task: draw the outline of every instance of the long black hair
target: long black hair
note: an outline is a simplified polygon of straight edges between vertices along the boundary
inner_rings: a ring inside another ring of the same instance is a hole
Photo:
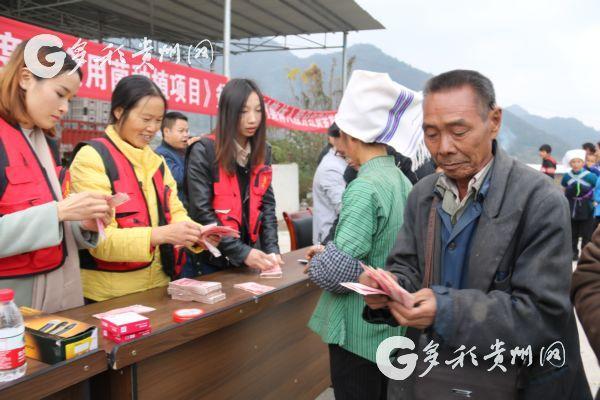
[[[224,87],[220,96],[218,108],[218,118],[215,131],[216,135],[216,157],[217,161],[228,173],[233,174],[236,168],[236,153],[235,140],[238,133],[241,114],[249,96],[254,92],[259,98],[261,110],[261,121],[256,132],[249,140],[251,147],[251,153],[250,157],[251,167],[264,163],[265,158],[266,138],[266,114],[263,96],[260,90],[254,81],[247,79],[231,79]]]
[[[147,96],[158,96],[163,100],[165,113],[167,109],[167,99],[157,85],[147,77],[142,75],[132,75],[123,78],[119,81],[112,94],[111,101],[110,124],[117,124],[122,125],[127,119],[131,110],[134,108],[141,99]],[[122,107],[123,112],[119,120],[115,115],[115,110]]]

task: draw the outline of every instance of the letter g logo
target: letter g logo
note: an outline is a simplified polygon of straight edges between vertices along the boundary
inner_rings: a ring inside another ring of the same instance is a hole
[[[418,355],[413,353],[403,355],[398,357],[397,360],[400,365],[407,365],[403,368],[398,368],[392,364],[390,357],[391,353],[397,349],[402,349],[415,350],[415,343],[409,338],[401,336],[393,336],[382,341],[378,347],[376,354],[376,358],[377,366],[384,375],[390,379],[397,380],[403,380],[409,377],[414,371],[418,359]]]
[[[32,73],[41,78],[53,78],[59,73],[63,66],[66,55],[65,51],[50,53],[44,59],[53,65],[50,66],[46,66],[40,63],[38,56],[39,50],[43,47],[48,47],[53,46],[62,47],[63,43],[61,39],[54,35],[48,34],[41,34],[33,37],[29,40],[24,50],[24,60],[27,67]]]

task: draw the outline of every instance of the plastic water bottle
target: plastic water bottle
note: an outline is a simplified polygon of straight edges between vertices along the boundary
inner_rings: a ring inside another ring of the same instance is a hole
[[[4,288],[0,290],[0,382],[10,381],[18,378],[24,375],[26,371],[26,366],[24,332],[25,328],[22,316],[14,301],[14,291],[9,288]]]

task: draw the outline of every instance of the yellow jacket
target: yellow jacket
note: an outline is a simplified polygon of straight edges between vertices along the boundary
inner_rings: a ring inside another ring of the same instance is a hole
[[[81,273],[84,297],[97,301],[101,301],[131,293],[143,291],[168,284],[169,278],[162,270],[158,245],[151,253],[151,227],[118,228],[115,218],[105,229],[106,239],[100,241],[95,249],[89,250],[94,257],[108,261],[152,262],[148,268],[127,272],[110,272],[81,269]],[[136,176],[142,185],[142,189],[148,205],[152,227],[158,226],[158,205],[152,177],[163,161],[149,146],[139,149],[132,146],[120,138],[113,126],[109,125],[106,129],[106,134],[133,165]],[[100,155],[90,146],[84,146],[76,155],[70,168],[72,191],[77,192],[87,191],[111,194],[111,186]],[[164,183],[173,190],[169,200],[172,222],[191,221],[177,194],[176,183],[165,163]]]

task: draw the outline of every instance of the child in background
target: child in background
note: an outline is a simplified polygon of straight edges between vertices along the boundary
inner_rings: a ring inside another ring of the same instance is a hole
[[[543,144],[539,149],[539,154],[542,159],[541,171],[545,174],[554,179],[557,163],[555,159],[551,155],[552,150],[551,146],[547,144]]]
[[[573,169],[564,175],[561,183],[565,190],[565,194],[569,202],[571,214],[573,261],[577,261],[579,255],[578,246],[579,237],[582,239],[582,248],[590,241],[594,226],[594,212],[593,199],[594,191],[597,181],[597,175],[584,169],[586,157],[586,151],[577,149],[568,151],[563,160],[563,164],[568,165]]]
[[[585,170],[586,170],[595,174],[597,177],[600,176],[600,168],[598,167],[596,154],[588,154],[586,155]]]

